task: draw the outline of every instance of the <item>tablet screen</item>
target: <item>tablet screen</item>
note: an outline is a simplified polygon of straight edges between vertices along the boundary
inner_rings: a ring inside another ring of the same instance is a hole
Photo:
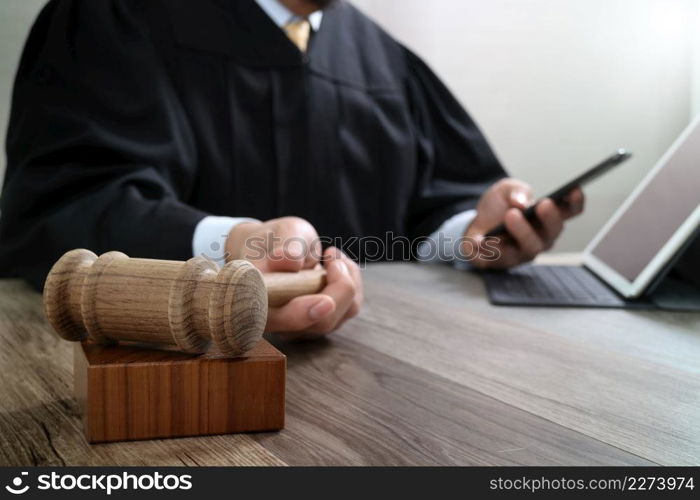
[[[696,121],[672,147],[659,164],[634,192],[614,217],[612,221],[596,239],[589,251],[597,259],[629,281],[634,282],[672,238],[682,225],[700,207],[700,121]]]

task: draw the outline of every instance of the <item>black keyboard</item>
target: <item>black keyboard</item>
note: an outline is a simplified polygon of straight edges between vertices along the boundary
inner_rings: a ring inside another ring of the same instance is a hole
[[[491,302],[500,305],[606,307],[627,307],[628,303],[594,276],[591,272],[581,266],[562,266],[524,265],[509,271],[484,273],[483,275]]]

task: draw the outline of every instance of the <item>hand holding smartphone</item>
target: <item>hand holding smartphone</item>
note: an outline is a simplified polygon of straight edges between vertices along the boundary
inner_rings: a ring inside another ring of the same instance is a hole
[[[577,187],[582,187],[597,178],[608,172],[628,159],[633,155],[624,149],[619,149],[616,153],[601,162],[547,195],[539,199],[529,207],[523,210],[523,214],[528,221],[532,223],[538,220],[534,209],[540,202],[547,198],[551,199],[557,204],[561,204],[565,202],[565,198],[571,191]],[[484,235],[487,237],[505,235],[507,231],[504,224],[500,224],[489,231]]]

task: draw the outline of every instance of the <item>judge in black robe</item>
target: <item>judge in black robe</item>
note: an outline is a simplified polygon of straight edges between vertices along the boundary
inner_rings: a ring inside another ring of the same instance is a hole
[[[340,0],[325,10],[320,30],[312,36],[307,52],[301,52],[252,0],[52,0],[42,11],[30,33],[17,74],[7,141],[8,166],[2,195],[0,223],[0,274],[24,277],[40,288],[52,263],[70,248],[85,247],[97,253],[118,249],[131,256],[183,260],[192,257],[192,236],[197,223],[208,215],[248,216],[262,220],[293,214],[311,222],[321,236],[348,239],[357,236],[405,236],[412,239],[427,236],[453,215],[474,207],[485,189],[506,174],[480,131],[454,97],[422,61],[349,4]]]

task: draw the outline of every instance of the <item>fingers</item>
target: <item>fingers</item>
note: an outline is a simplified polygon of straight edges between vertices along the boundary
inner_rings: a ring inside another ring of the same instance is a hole
[[[582,189],[577,187],[565,198],[565,204],[559,208],[564,219],[568,219],[582,213],[585,205],[585,197]]]
[[[522,209],[526,208],[531,204],[533,199],[531,187],[523,182],[512,179],[509,185],[509,200],[510,206]]]
[[[363,300],[361,273],[357,264],[335,248],[328,248],[323,256],[327,279],[326,287],[318,294],[298,297],[283,306],[270,309],[266,330],[276,332],[298,332],[302,331],[314,334],[326,334],[336,329],[346,320],[358,314]]]
[[[526,219],[522,212],[517,209],[510,209],[505,216],[504,222],[507,229],[519,248],[522,256],[522,262],[532,260],[536,255],[545,249],[545,243],[538,233]]]
[[[505,269],[516,266],[522,262],[522,258],[520,250],[509,237],[500,237],[497,245],[491,244],[487,249],[486,244],[487,239],[482,236],[478,236],[474,238],[474,242],[478,247],[478,252],[472,264],[479,268],[486,269]],[[491,236],[490,240],[494,240]]]
[[[564,221],[581,213],[585,203],[584,194],[580,188],[573,189],[561,204],[556,204],[550,198],[539,202],[535,208],[536,219],[531,223],[523,215],[522,210],[532,205],[532,192],[529,185],[515,179],[503,179],[495,184],[485,192],[477,205],[477,215],[467,229],[465,235],[477,242],[479,250],[471,262],[479,268],[509,268],[533,259],[537,254],[550,248],[563,231]],[[508,234],[495,243],[490,240],[488,249],[484,245],[483,234],[502,222],[505,224]]]
[[[562,232],[564,225],[564,219],[560,210],[551,199],[545,199],[539,203],[535,208],[535,212],[540,224],[540,228],[539,233],[543,242],[545,249],[550,249],[554,242]]]
[[[304,268],[307,257],[307,250],[303,242],[299,240],[293,239],[286,240],[280,237],[280,243],[273,248],[267,261],[267,271],[272,272],[297,272]]]
[[[269,222],[270,226],[268,239],[273,245],[271,250],[264,263],[263,272],[283,271],[294,272],[304,269],[311,269],[319,262],[321,245],[319,238],[313,226],[303,219],[296,217],[283,217]]]
[[[351,318],[359,314],[364,298],[361,271],[358,265],[343,253],[338,250],[343,260],[347,265],[355,285],[355,294],[352,302],[350,306],[343,317],[343,321]]]
[[[528,221],[520,210],[512,208],[507,211],[504,218],[504,222],[510,236],[501,238],[498,248],[500,252],[499,258],[484,258],[483,255],[491,256],[493,252],[484,252],[480,245],[480,251],[475,264],[482,268],[509,268],[531,260],[538,254],[546,250],[550,249],[563,230],[564,226],[564,217],[560,208],[550,199],[545,199],[537,204],[535,211],[538,222],[534,225]]]
[[[303,266],[303,269],[312,269],[319,265],[322,257],[322,246],[321,242],[319,238],[314,238],[309,244],[309,250],[306,254]]]
[[[506,212],[510,208],[514,208],[524,209],[531,205],[532,201],[532,191],[529,185],[516,179],[507,178],[497,182],[487,189],[481,197],[476,207],[477,215],[467,229],[468,236],[475,236],[486,232],[501,223]]]
[[[336,329],[346,316],[348,312],[353,305],[357,290],[356,282],[351,273],[349,263],[343,258],[343,254],[335,248],[329,248],[324,254],[324,267],[326,268],[327,284],[322,293],[333,299],[336,306],[333,312],[322,318],[307,330],[316,333],[328,333]]]
[[[526,183],[517,179],[507,178],[498,182],[493,186],[493,190],[501,197],[506,200],[509,206],[524,209],[532,203],[532,190],[529,184]]]
[[[269,309],[266,330],[271,332],[292,331],[302,331],[309,328],[320,320],[329,316],[335,311],[336,304],[332,298],[326,295],[319,294],[296,297],[286,304],[280,307]]]

